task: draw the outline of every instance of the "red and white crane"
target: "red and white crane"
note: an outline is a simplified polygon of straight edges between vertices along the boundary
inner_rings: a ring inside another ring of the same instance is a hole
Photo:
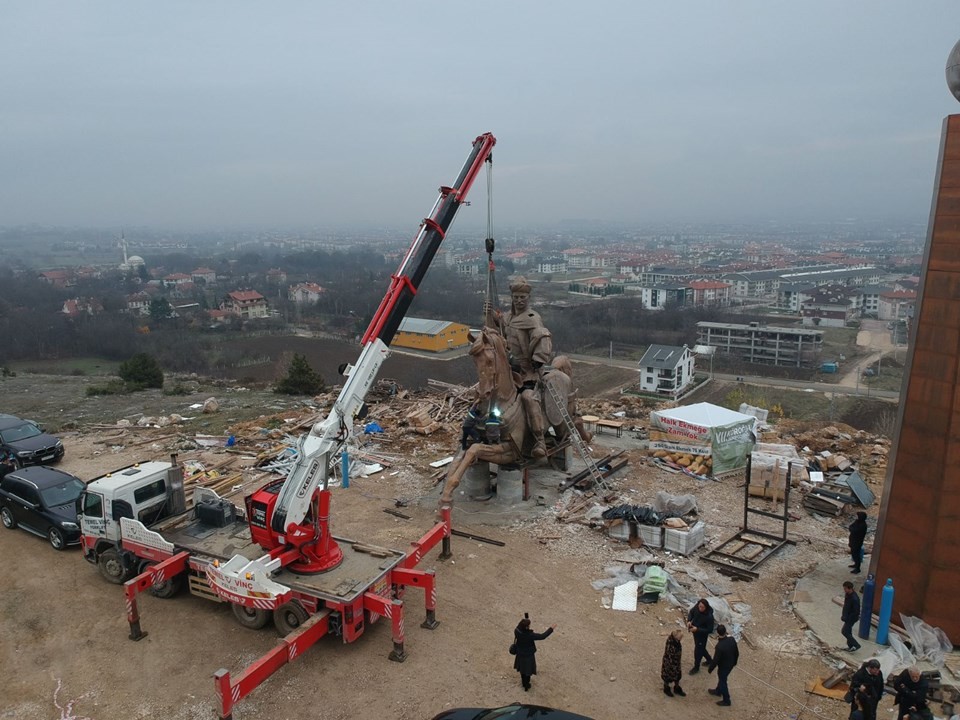
[[[352,643],[369,624],[386,617],[391,622],[393,646],[389,659],[404,661],[403,595],[408,586],[424,589],[426,617],[420,627],[435,628],[436,589],[433,572],[415,569],[427,552],[442,542],[441,558],[450,556],[450,509],[442,510],[440,520],[405,552],[333,536],[330,527],[330,480],[333,467],[350,437],[355,420],[365,415],[364,399],[389,353],[389,346],[447,232],[481,169],[491,162],[495,137],[487,132],[474,140],[469,156],[452,186],[443,186],[430,215],[423,220],[362,340],[363,347],[355,365],[345,367],[346,382],[326,417],[298,440],[295,464],[286,478],[269,483],[246,498],[243,511],[205,487],[194,489],[194,508],[187,511],[180,466],[174,462],[148,462],[124,468],[91,481],[81,499],[79,514],[84,554],[111,582],[124,583],[131,640],[143,639],[137,597],[146,590],[158,597],[171,597],[186,580],[192,593],[229,604],[242,625],[260,629],[272,619],[283,637],[276,647],[234,677],[225,668],[214,675],[221,719],[231,718],[233,706],[274,672],[330,633]]]

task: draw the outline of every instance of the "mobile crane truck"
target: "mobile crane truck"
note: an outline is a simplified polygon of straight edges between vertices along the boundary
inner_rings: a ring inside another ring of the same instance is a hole
[[[283,637],[275,648],[246,668],[234,680],[225,668],[214,674],[220,718],[231,719],[233,706],[284,664],[292,660],[329,633],[346,643],[355,641],[369,624],[384,616],[392,622],[392,661],[404,661],[403,595],[406,587],[420,587],[425,591],[426,618],[420,627],[435,629],[436,592],[433,572],[415,569],[426,553],[441,542],[441,558],[450,557],[450,508],[441,509],[441,519],[405,553],[331,535],[329,477],[341,450],[350,437],[355,420],[365,417],[364,399],[389,351],[389,346],[451,224],[483,165],[492,163],[493,134],[486,133],[478,137],[453,186],[443,187],[430,215],[424,219],[362,339],[363,347],[355,366],[344,366],[345,384],[326,417],[298,439],[295,462],[287,478],[273,481],[246,497],[242,509],[207,488],[195,488],[192,508],[187,509],[181,468],[176,461],[139,463],[92,480],[78,502],[84,556],[111,582],[124,585],[131,640],[144,638],[136,597],[146,589],[158,597],[172,597],[186,581],[191,593],[229,604],[240,624],[257,630],[272,620]]]

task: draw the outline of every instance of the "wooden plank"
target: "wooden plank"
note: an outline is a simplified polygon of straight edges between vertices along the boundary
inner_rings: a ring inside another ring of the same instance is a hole
[[[762,553],[769,549],[762,546],[760,546],[746,553],[744,557],[749,560],[753,560]]]
[[[739,541],[734,543],[728,551],[731,555],[735,555],[746,547],[747,543],[743,541]]]

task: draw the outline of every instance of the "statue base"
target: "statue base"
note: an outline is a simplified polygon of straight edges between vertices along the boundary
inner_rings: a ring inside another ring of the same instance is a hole
[[[461,482],[460,491],[469,498],[474,499],[488,498],[492,494],[492,490],[490,468],[490,463],[486,462],[479,462],[469,467],[464,474]]]
[[[505,505],[515,505],[524,502],[524,480],[525,468],[519,468],[508,469],[502,466],[498,467],[496,500],[498,504]]]

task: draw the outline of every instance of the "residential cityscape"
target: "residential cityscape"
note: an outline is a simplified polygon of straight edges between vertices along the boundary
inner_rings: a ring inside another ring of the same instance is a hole
[[[824,332],[870,319],[886,322],[894,345],[906,345],[917,294],[925,230],[919,225],[883,226],[853,222],[776,229],[687,227],[673,232],[616,230],[588,235],[566,229],[506,234],[493,258],[504,289],[509,276],[525,275],[534,286],[536,301],[561,339],[568,314],[591,311],[587,307],[627,307],[642,313],[681,313],[691,325],[676,347],[687,346],[701,372],[707,364],[739,362],[762,374],[765,366],[820,371],[837,358],[823,356]],[[17,296],[6,297],[7,336],[20,337],[17,317],[37,334],[50,324],[29,319],[40,313],[78,323],[107,314],[126,316],[131,332],[164,324],[206,332],[230,327],[235,330],[307,331],[351,339],[369,319],[376,293],[357,292],[364,279],[385,283],[406,242],[399,232],[362,233],[276,232],[165,234],[147,230],[98,231],[32,227],[2,229],[0,244],[14,260],[5,272],[23,282],[36,282],[46,289],[43,304],[18,304]],[[471,230],[452,236],[439,251],[422,297],[393,344],[438,353],[460,350],[468,343],[466,330],[478,321],[479,302],[470,299],[486,285],[488,260],[481,237]],[[624,323],[617,323],[607,342],[591,339],[568,350],[613,354],[613,350],[637,357],[665,337],[652,333],[644,344],[623,338]],[[681,394],[693,373],[680,380],[671,369],[651,391],[674,397]],[[16,359],[17,342],[5,349],[7,359]],[[28,256],[12,250],[31,246]],[[34,351],[44,343],[23,343]]]

